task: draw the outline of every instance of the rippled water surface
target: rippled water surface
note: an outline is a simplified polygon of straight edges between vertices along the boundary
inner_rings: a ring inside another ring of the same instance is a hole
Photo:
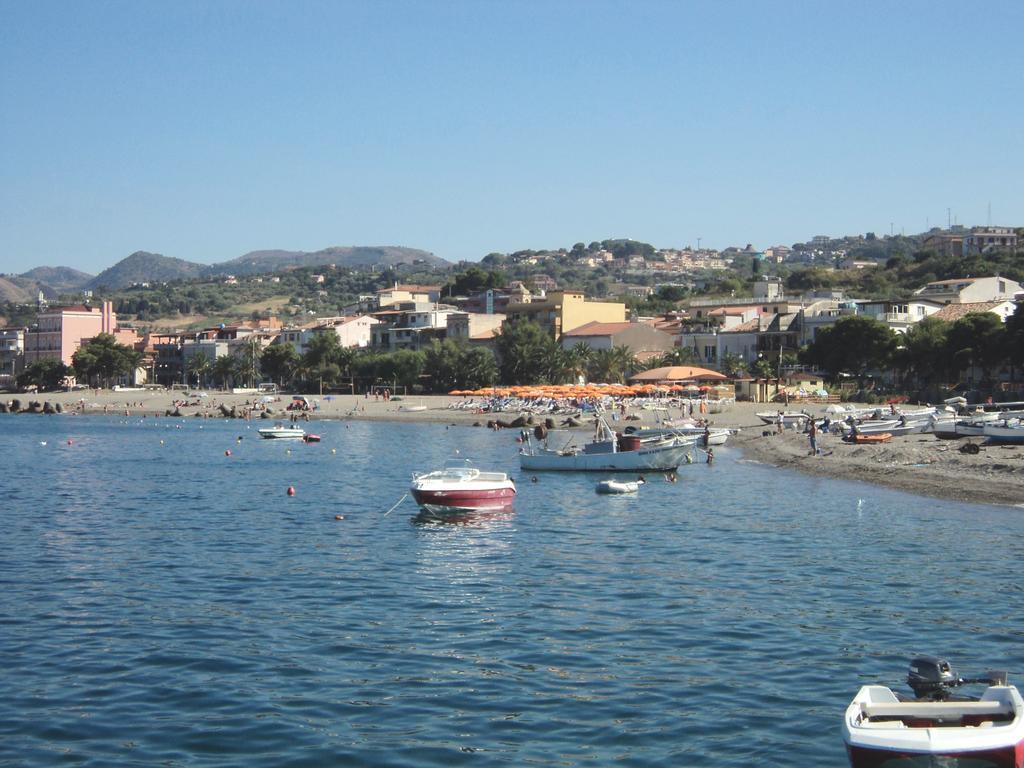
[[[0,762],[12,765],[528,765],[843,766],[840,715],[859,685],[868,682],[900,683],[910,654],[947,654],[964,673],[1002,666],[1022,681],[1022,510],[921,499],[863,485],[808,478],[741,461],[736,450],[721,449],[714,466],[684,466],[675,485],[652,477],[635,497],[596,496],[594,475],[521,476],[514,512],[444,524],[420,521],[410,500],[387,513],[407,489],[410,471],[438,468],[457,447],[481,466],[518,473],[514,433],[439,426],[317,423],[320,444],[267,442],[238,422],[0,416]]]

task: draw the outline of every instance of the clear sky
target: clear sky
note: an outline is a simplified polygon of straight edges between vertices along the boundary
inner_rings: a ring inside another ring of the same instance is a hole
[[[1024,225],[1024,46],[1024,2],[758,2],[447,1],[285,2],[262,0],[29,2],[0,0],[0,272],[21,272],[39,265],[65,265],[96,273],[138,249],[210,264],[264,248],[315,250],[332,245],[402,245],[427,249],[445,258],[478,260],[486,254],[627,236],[662,247],[790,244],[820,234],[915,232],[947,222],[947,208],[961,224],[994,224]]]

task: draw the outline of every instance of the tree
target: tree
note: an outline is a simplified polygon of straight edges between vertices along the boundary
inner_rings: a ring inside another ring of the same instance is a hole
[[[71,371],[62,361],[53,359],[43,359],[32,363],[16,377],[16,384],[21,389],[26,389],[33,386],[42,391],[59,389],[64,386],[65,379],[70,375]]]
[[[593,348],[581,340],[575,344],[568,350],[564,350],[564,354],[563,358],[565,366],[565,372],[570,383],[579,383],[581,378],[585,378],[594,352]]]
[[[995,314],[984,312],[982,313],[970,313],[955,321],[949,329],[947,339],[947,353],[955,370],[960,371],[976,366],[982,370],[982,380],[988,380],[992,369],[1006,358],[1006,350],[1004,344],[1006,331],[1003,322]]]
[[[609,349],[594,349],[590,362],[588,374],[590,380],[605,383],[622,383],[631,371],[633,359],[633,354],[628,346],[614,346]]]
[[[1024,366],[1024,300],[1017,303],[1015,313],[1006,319],[1005,329],[1007,346],[1011,365],[1019,368]]]
[[[719,363],[719,367],[722,373],[731,378],[734,377],[746,369],[746,365],[741,357],[731,352],[726,351],[722,356]]]
[[[262,349],[257,336],[251,336],[241,348],[235,360],[234,377],[250,387],[255,387],[260,377]]]
[[[113,335],[101,333],[79,348],[73,356],[72,361],[76,376],[91,383],[99,382],[105,387],[109,386],[113,380],[119,376],[132,373],[139,365],[142,355],[131,347],[118,343]]]
[[[505,323],[495,338],[495,344],[499,359],[500,381],[505,384],[535,384],[549,381],[552,370],[558,368],[560,349],[552,337],[533,321],[521,321],[514,323]]]
[[[816,339],[804,352],[804,360],[819,367],[835,379],[842,373],[849,373],[856,376],[861,384],[868,371],[885,367],[892,357],[896,347],[895,335],[888,326],[872,318],[860,316],[841,317],[832,327],[820,329]]]
[[[221,388],[226,389],[233,380],[238,369],[238,361],[233,355],[223,355],[214,359],[211,370],[214,380]]]
[[[299,357],[293,346],[287,343],[276,343],[271,345],[263,352],[260,363],[261,368],[266,376],[279,385],[284,386],[293,376],[298,363]]]
[[[665,352],[661,357],[659,363],[660,366],[672,366],[693,365],[696,360],[696,356],[693,349],[689,347],[676,347]]]
[[[912,376],[918,386],[928,386],[937,383],[948,375],[950,368],[947,351],[950,323],[938,318],[927,317],[909,328],[902,338],[902,345],[895,357],[896,364],[907,376]]]
[[[493,353],[490,349],[478,347],[471,347],[463,350],[460,360],[459,386],[468,389],[477,389],[483,387],[493,386],[498,379],[498,370],[496,361]]]
[[[189,376],[195,381],[196,387],[202,387],[211,370],[212,365],[210,359],[204,351],[200,350],[193,355],[190,359],[187,367]]]

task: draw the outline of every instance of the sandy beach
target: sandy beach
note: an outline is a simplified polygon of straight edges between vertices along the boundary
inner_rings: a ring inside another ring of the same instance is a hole
[[[945,441],[928,434],[906,436],[882,445],[850,445],[831,435],[819,438],[820,455],[810,456],[807,436],[790,429],[780,435],[757,418],[756,411],[773,410],[771,404],[735,403],[708,417],[713,426],[739,429],[728,444],[743,451],[744,459],[821,476],[876,484],[919,495],[976,502],[1024,506],[1024,446],[982,446],[978,455],[964,454],[958,450],[963,441]],[[308,412],[309,420],[334,419],[432,423],[485,427],[489,420],[513,421],[519,413],[482,413],[475,409],[451,407],[466,402],[466,398],[443,396],[417,396],[389,401],[350,395],[306,395],[316,408]],[[179,392],[89,390],[38,395],[0,395],[6,403],[18,398],[24,408],[30,401],[60,405],[65,415],[126,414],[130,416],[163,417],[176,410],[174,402],[185,397]],[[206,397],[187,398],[191,404],[176,409],[184,418],[223,418],[223,409],[240,413],[257,402],[258,396],[209,391]],[[646,410],[637,408],[629,410],[633,426],[656,426],[663,418],[679,418],[681,410]],[[279,395],[269,404],[268,417],[254,411],[252,419],[288,420],[290,414],[284,410],[292,395]],[[809,413],[823,413],[824,405],[807,406]],[[565,417],[556,416],[559,425]]]

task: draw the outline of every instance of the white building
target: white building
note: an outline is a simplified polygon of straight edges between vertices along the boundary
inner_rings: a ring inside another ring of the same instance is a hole
[[[1011,300],[1024,289],[1019,282],[996,276],[998,277],[959,278],[932,282],[914,292],[914,296],[944,304],[967,303]]]

